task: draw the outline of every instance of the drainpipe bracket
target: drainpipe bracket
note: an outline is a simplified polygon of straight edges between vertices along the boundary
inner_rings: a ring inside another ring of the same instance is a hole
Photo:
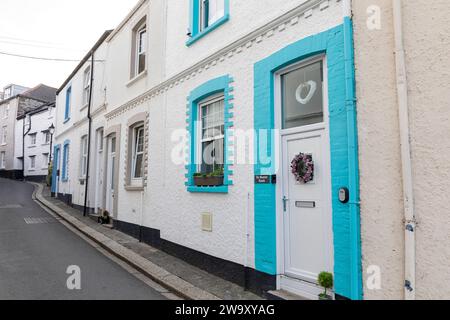
[[[413,292],[414,290],[411,285],[411,282],[409,280],[405,280],[405,289],[410,292]]]

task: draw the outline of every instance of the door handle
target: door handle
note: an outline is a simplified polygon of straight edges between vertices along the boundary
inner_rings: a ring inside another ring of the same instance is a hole
[[[287,199],[285,195],[283,198],[283,211],[286,212],[287,210],[287,202],[289,201],[288,197]]]

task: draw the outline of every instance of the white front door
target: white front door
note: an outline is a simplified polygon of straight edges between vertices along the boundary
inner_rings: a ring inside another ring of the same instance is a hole
[[[308,294],[307,285],[311,284],[311,293],[315,295],[314,287],[319,273],[324,271],[333,273],[333,248],[331,202],[329,191],[330,185],[330,171],[326,149],[328,145],[325,130],[319,129],[315,131],[287,135],[282,137],[283,179],[283,214],[284,276],[283,283],[291,282],[294,289],[304,287],[307,292],[297,292],[304,295]],[[306,183],[298,182],[291,169],[291,162],[300,152],[311,156],[314,163],[314,176],[313,181]]]
[[[278,104],[280,112],[278,116],[281,135],[281,147],[280,162],[281,178],[279,182],[279,241],[282,252],[279,256],[281,269],[280,288],[312,299],[316,299],[321,290],[317,284],[318,273],[325,271],[333,274],[333,235],[332,226],[330,160],[326,82],[324,72],[325,60],[321,58],[292,66],[279,73],[277,77],[277,90]],[[313,179],[307,182],[299,181],[293,172],[292,162],[300,153],[311,158],[314,166]]]
[[[116,145],[116,140],[115,136],[111,136],[113,137],[108,138],[108,151],[107,170],[106,201],[106,209],[111,217],[114,217],[115,212],[114,211],[115,186],[115,179],[116,179],[115,175]]]

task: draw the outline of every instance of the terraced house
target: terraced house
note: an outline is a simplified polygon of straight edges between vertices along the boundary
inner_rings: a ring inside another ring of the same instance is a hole
[[[309,298],[317,298],[317,275],[323,271],[333,272],[335,298],[362,299],[362,285],[358,196],[359,187],[353,56],[353,35],[349,1],[337,0],[195,0],[140,1],[115,30],[104,35],[58,91],[53,194],[89,213],[107,212],[114,221],[114,227],[158,248],[258,293],[286,291]]]
[[[24,151],[22,147],[25,138],[27,146],[26,150],[31,152],[29,142],[36,141],[33,136],[29,137],[28,134],[39,134],[35,131],[31,132],[27,126],[24,126],[20,119],[24,119],[25,115],[29,114],[38,109],[48,108],[48,106],[54,104],[56,89],[42,84],[30,89],[15,85],[10,85],[5,88],[4,100],[0,100],[0,177],[16,179],[21,179],[30,173],[24,171]],[[31,161],[30,157],[37,156],[42,157],[43,153],[35,154],[33,153],[26,156],[25,163],[27,167]],[[49,127],[49,119],[45,119],[44,126]],[[41,142],[39,135],[39,147],[46,142]],[[50,150],[46,147],[46,154]],[[29,174],[34,176],[35,172]],[[37,147],[35,143],[32,147]],[[55,109],[52,106],[51,110]]]

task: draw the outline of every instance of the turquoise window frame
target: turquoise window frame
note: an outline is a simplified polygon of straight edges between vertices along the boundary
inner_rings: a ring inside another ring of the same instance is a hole
[[[346,17],[342,25],[298,41],[256,63],[254,67],[254,130],[271,130],[275,128],[275,73],[288,66],[311,57],[326,54],[328,69],[328,94],[331,165],[332,205],[334,248],[334,263],[335,291],[338,295],[356,300],[363,298],[360,227],[358,147],[356,111],[353,35],[351,18]],[[258,271],[274,276],[278,275],[277,244],[277,210],[276,185],[254,184],[255,260],[255,266]],[[272,157],[271,164],[266,164],[257,159],[254,169],[254,174],[276,174],[275,157],[276,136],[268,134],[266,138],[269,147],[266,153],[260,153]],[[339,201],[339,190],[346,186],[350,191],[350,201],[344,204]],[[255,149],[258,153],[260,141],[255,138]]]
[[[61,180],[64,182],[67,182],[69,177],[68,176],[68,161],[70,146],[70,141],[68,140],[66,140],[63,145],[63,149],[62,156],[63,157],[62,162],[62,172],[61,176],[62,176]]]
[[[190,46],[200,39],[227,22],[230,18],[229,0],[224,0],[224,16],[205,29],[200,32],[200,0],[190,0],[190,25],[191,37],[186,43],[187,46]]]
[[[231,144],[229,140],[231,136],[230,128],[234,126],[232,119],[234,114],[230,111],[235,107],[232,102],[234,99],[233,93],[234,89],[231,85],[234,81],[228,74],[211,80],[194,89],[190,94],[188,98],[186,128],[189,134],[188,145],[188,155],[186,168],[187,172],[186,177],[187,181],[186,183],[187,191],[193,193],[228,193],[229,187],[234,184],[230,179],[234,172],[230,168],[232,162],[230,158],[233,154],[230,151]],[[194,175],[197,171],[197,142],[199,105],[206,98],[219,94],[224,93],[224,152],[225,156],[224,171],[224,185],[215,187],[199,187],[194,185]]]
[[[71,104],[72,88],[73,87],[69,86],[66,91],[65,111],[64,116],[64,123],[68,122],[70,119]]]

